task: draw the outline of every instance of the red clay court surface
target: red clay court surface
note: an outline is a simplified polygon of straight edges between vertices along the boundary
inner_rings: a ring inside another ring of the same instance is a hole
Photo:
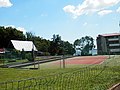
[[[79,56],[81,57],[76,57],[67,59],[65,60],[65,64],[100,64],[106,60],[107,58],[107,56]],[[59,60],[57,63],[54,64],[60,64]]]

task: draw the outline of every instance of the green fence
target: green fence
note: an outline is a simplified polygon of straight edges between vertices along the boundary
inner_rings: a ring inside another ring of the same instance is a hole
[[[4,82],[0,83],[0,90],[106,90],[111,87],[111,85],[115,84],[116,83],[120,82],[120,57],[114,57],[114,56],[112,57],[102,64],[98,65],[92,65],[85,67],[81,68],[77,68],[77,69],[66,72],[54,75],[52,75],[44,77],[30,78],[22,80],[16,81],[12,81]]]
[[[5,53],[1,54],[1,58],[0,59],[9,60],[17,59],[21,59],[22,57],[22,53],[20,51],[13,49],[6,48],[5,51]]]
[[[5,51],[5,53],[0,54],[0,63],[6,64],[18,61],[19,63],[19,60],[25,60],[26,58],[26,61],[29,61],[33,59],[32,56],[32,52],[19,51],[14,49],[6,48]]]

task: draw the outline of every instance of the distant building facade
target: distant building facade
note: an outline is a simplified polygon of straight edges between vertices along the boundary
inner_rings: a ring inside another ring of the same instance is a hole
[[[75,49],[75,54],[73,55],[77,56],[81,56],[81,53],[80,46],[76,46]]]
[[[114,33],[110,34],[106,34],[98,35],[97,40],[97,53],[100,54],[120,54],[120,33]]]
[[[80,46],[76,46],[75,49],[74,57],[75,56],[81,56],[82,51],[80,50]],[[89,50],[89,54],[95,56],[93,55],[97,55],[97,49],[93,48],[92,50]]]

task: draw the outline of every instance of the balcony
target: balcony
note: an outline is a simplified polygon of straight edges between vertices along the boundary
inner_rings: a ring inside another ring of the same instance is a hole
[[[112,38],[108,39],[108,41],[118,41],[120,39],[118,38]]]
[[[120,46],[120,44],[109,44],[109,46]]]
[[[110,52],[120,52],[120,49],[110,49]]]

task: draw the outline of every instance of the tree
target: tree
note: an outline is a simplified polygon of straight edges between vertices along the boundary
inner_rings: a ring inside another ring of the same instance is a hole
[[[81,50],[81,54],[84,55],[89,55],[89,51],[93,49],[91,48],[94,48],[95,44],[94,46],[94,39],[90,36],[87,36],[83,37],[80,39],[75,40],[74,45],[74,47],[78,47],[76,46],[80,47],[77,49]]]
[[[49,51],[51,54],[52,55],[73,55],[73,54],[75,51],[73,45],[71,44],[67,41],[65,41],[61,40],[61,36],[57,35],[53,35],[52,41],[51,42]]]
[[[16,28],[8,27],[0,26],[0,41],[1,45],[0,43],[0,48],[4,48],[2,47],[7,48],[8,48],[10,41],[11,40],[25,40],[25,36],[22,31],[17,30]]]
[[[35,36],[32,32],[26,32],[26,36],[25,34],[26,38],[26,40],[29,41],[33,41]]]
[[[13,48],[13,46],[10,41],[11,40],[22,40],[26,41],[25,40],[29,41],[33,41],[33,42],[38,50],[39,51],[45,53],[45,55],[49,55],[51,52],[51,55],[56,55],[69,54],[73,54],[74,50],[73,45],[71,44],[67,41],[63,41],[61,40],[61,36],[57,35],[54,34],[52,40],[52,41],[44,39],[38,36],[34,36],[36,35],[31,32],[26,32],[25,36],[22,31],[15,29],[17,28],[8,27],[0,26],[0,43],[1,41],[0,46],[0,48]]]
[[[52,55],[56,55],[61,54],[60,51],[61,53],[62,47],[62,43],[61,36],[57,35],[54,34],[51,42],[50,41],[50,46],[49,51],[51,54]]]
[[[75,50],[72,44],[67,41],[64,41],[64,54],[71,55],[73,55],[75,52]]]
[[[34,42],[38,50],[39,51],[44,52],[48,52],[49,50],[50,45],[50,41],[39,37],[40,36],[37,37],[36,35],[34,38]]]

